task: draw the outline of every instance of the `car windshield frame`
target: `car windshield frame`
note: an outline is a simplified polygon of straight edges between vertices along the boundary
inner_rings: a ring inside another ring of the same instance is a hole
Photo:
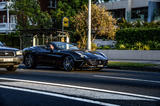
[[[76,46],[68,43],[60,42],[54,42],[53,44],[55,45],[57,49],[64,50],[78,50],[80,49]]]

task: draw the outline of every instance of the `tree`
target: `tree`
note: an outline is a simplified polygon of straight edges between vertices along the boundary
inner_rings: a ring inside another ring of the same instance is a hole
[[[13,13],[16,14],[18,19],[17,18],[18,23],[17,28],[18,30],[22,30],[39,29],[43,29],[50,28],[52,26],[51,21],[51,16],[46,12],[41,11],[40,5],[38,1],[39,0],[11,0],[14,2],[11,6],[12,9],[13,7]]]
[[[86,4],[89,2],[86,0],[59,0],[57,6],[56,10],[51,10],[52,17],[56,20],[56,27],[61,28],[62,18],[64,17],[68,17],[71,21],[74,15],[75,16],[84,4]]]
[[[94,41],[94,39],[98,36],[107,36],[108,39],[113,39],[115,38],[116,28],[115,23],[116,25],[116,20],[112,18],[113,17],[109,14],[110,13],[106,11],[106,9],[95,4],[92,4],[92,17],[91,15],[92,19],[91,18],[92,22],[92,41]],[[88,25],[88,7],[86,5],[82,8],[82,12],[81,10],[75,17],[74,15],[73,21],[75,29],[76,27],[75,32],[76,37],[75,35],[75,37],[79,38],[79,43],[81,48],[86,48],[87,41]]]

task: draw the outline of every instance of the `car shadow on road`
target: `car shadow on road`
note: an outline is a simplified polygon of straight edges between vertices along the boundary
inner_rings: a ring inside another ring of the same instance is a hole
[[[7,71],[7,70],[3,68],[1,69],[0,70],[0,75],[9,74],[13,74],[14,73],[15,74],[20,72],[14,71],[16,72],[12,71]]]
[[[78,69],[71,71],[66,71],[63,69],[55,67],[49,66],[38,66],[35,68],[31,68],[33,69],[28,68],[23,65],[24,66],[20,66],[19,69],[30,70],[44,71],[49,71],[54,72],[58,71],[63,72],[89,72],[87,73],[92,72],[107,72],[108,70],[107,71],[104,69],[97,71],[98,70],[86,69]]]

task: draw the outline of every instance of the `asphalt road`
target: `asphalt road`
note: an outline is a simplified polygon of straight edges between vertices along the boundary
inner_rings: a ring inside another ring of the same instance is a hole
[[[61,84],[78,86],[79,87],[83,87],[92,88],[100,90],[105,90],[105,92],[112,92],[112,94],[119,92],[124,94],[125,95],[136,94],[131,96],[141,95],[149,97],[155,97],[159,99],[147,100],[148,101],[142,100],[130,100],[131,98],[127,100],[117,99],[104,99],[94,98],[94,100],[112,104],[133,106],[137,105],[138,106],[144,105],[144,106],[148,105],[149,106],[156,106],[160,105],[160,100],[159,102],[160,94],[160,73],[154,72],[145,72],[126,70],[106,69],[103,70],[99,72],[97,71],[79,71],[67,72],[48,67],[39,67],[36,69],[24,69],[22,68],[17,70],[15,73],[11,72],[7,72],[3,69],[0,69],[0,78],[6,78],[17,79],[33,81],[42,82]],[[40,99],[47,98],[53,98],[51,99],[45,99],[46,101],[42,103],[55,103],[49,100],[54,100],[59,102],[58,100],[59,97],[43,97],[44,95],[41,97],[36,94],[31,94],[30,93],[32,92],[29,92],[29,93],[34,98],[32,101],[37,101],[36,99],[37,95]],[[64,103],[64,105],[67,103],[80,105],[87,105],[85,106],[94,105],[99,105],[97,104],[93,104],[84,102],[80,103],[82,102],[72,101],[67,99]],[[0,95],[1,93],[6,94],[3,92],[10,92],[10,93],[7,94],[12,94],[13,91],[16,96],[16,92],[21,92],[20,94],[24,95],[28,94],[27,92],[18,91],[14,92],[13,90],[14,89],[5,89],[0,87]],[[7,84],[9,83],[8,82],[1,79],[0,80],[0,84],[1,86],[3,81]],[[19,97],[24,97],[24,99],[29,98],[27,97],[21,96]],[[59,101],[62,103],[63,105],[63,101]],[[13,95],[10,97],[12,98],[14,96]],[[8,102],[11,103],[13,102]]]
[[[0,89],[0,106],[98,106],[98,104],[88,103],[80,101],[73,100],[69,99],[60,98],[60,97],[51,96],[41,95],[43,94],[31,93],[25,92],[14,90],[4,89]]]

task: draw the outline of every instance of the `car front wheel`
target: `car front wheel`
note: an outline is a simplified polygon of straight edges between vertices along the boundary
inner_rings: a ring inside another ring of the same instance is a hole
[[[74,69],[74,61],[72,57],[70,56],[68,56],[64,58],[63,62],[63,66],[64,70],[69,71],[75,70]]]
[[[27,68],[34,68],[35,66],[34,60],[32,54],[31,56],[30,54],[26,56],[25,59],[24,63]]]

